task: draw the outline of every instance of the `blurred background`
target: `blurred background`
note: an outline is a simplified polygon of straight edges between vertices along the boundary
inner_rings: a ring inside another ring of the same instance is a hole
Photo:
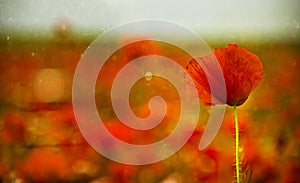
[[[252,182],[297,182],[300,178],[300,114],[298,108],[300,101],[299,93],[300,45],[300,2],[296,0],[285,1],[275,0],[253,0],[237,1],[233,0],[193,1],[168,0],[164,1],[110,0],[78,0],[52,1],[48,0],[10,1],[0,0],[0,131],[0,182],[110,182],[114,183],[157,182],[232,182],[234,178],[234,166],[233,109],[228,107],[221,129],[212,144],[205,151],[199,151],[197,147],[209,114],[209,107],[202,106],[197,127],[192,137],[182,149],[166,160],[155,164],[140,166],[123,165],[105,158],[92,149],[82,136],[77,126],[72,109],[72,85],[73,75],[77,64],[88,45],[100,35],[113,28],[129,22],[145,19],[156,19],[173,22],[187,27],[203,38],[211,48],[225,47],[229,43],[236,43],[259,56],[264,66],[264,77],[259,86],[239,109],[240,118],[243,179]],[[144,42],[126,47],[113,54],[103,72],[107,78],[96,84],[96,98],[99,114],[104,120],[110,132],[126,142],[139,144],[152,143],[170,134],[176,123],[180,109],[178,95],[174,87],[167,81],[154,76],[150,81],[143,79],[139,80],[132,90],[130,99],[134,113],[143,118],[149,114],[147,103],[150,97],[158,94],[164,97],[168,105],[167,115],[160,126],[152,130],[142,133],[130,129],[120,123],[113,112],[110,102],[110,82],[119,67],[140,56],[156,53],[163,53],[184,65],[190,58],[180,51],[170,47],[149,42]]]

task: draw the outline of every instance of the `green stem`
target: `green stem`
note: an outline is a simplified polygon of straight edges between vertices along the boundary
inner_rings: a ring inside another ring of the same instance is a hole
[[[234,106],[234,110],[235,126],[235,155],[236,171],[236,179],[237,183],[240,183],[240,169],[239,164],[240,166],[239,157],[239,132],[238,119],[237,108],[235,104]]]

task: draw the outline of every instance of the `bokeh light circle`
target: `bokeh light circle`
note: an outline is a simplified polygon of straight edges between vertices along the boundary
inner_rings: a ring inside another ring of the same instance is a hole
[[[35,94],[40,101],[45,102],[56,102],[60,100],[63,96],[65,88],[65,81],[61,70],[60,69],[50,68],[46,68],[44,69],[38,70],[38,71],[35,76],[33,83],[33,89]]]

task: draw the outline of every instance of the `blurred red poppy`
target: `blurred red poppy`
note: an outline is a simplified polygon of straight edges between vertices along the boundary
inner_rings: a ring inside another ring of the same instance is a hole
[[[1,138],[4,143],[19,144],[17,145],[23,144],[25,143],[27,138],[26,127],[26,123],[25,119],[22,115],[21,113],[9,113],[7,114],[6,114],[3,120],[2,129],[0,132],[0,140]]]
[[[120,40],[120,41],[122,44],[126,43],[130,43],[122,47],[121,51],[122,51],[120,56],[125,58],[129,60],[130,61],[138,58],[144,56],[153,55],[157,55],[161,54],[160,43],[156,41],[152,40],[149,40],[145,37],[139,37],[140,40],[134,41],[133,42],[134,38],[128,37]]]
[[[261,80],[263,75],[263,66],[258,56],[254,54],[243,48],[239,48],[236,44],[229,44],[226,48],[214,49],[210,55],[196,59],[192,59],[186,67],[187,71],[190,75],[194,81],[198,91],[199,96],[202,102],[206,105],[225,104],[225,103],[231,106],[235,105],[238,106],[244,103],[248,97],[251,92],[255,89]],[[214,55],[222,70],[226,85],[226,91],[227,93],[226,102],[222,101],[218,96],[223,96],[217,92],[223,90],[218,90],[219,87],[222,87],[222,83],[220,83],[220,79],[216,76],[218,71],[214,64],[215,64],[212,59]],[[214,97],[215,101],[212,101],[211,88],[215,88],[216,92],[213,97]],[[212,76],[214,82],[210,83],[208,82],[207,75]],[[205,65],[210,69],[206,69],[206,74],[203,70],[200,65]]]
[[[60,151],[56,151],[51,149],[43,148],[39,149],[35,149],[31,152],[28,155],[24,160],[19,162],[17,174],[26,180],[30,180],[30,182],[45,182],[63,180],[69,177],[70,173],[70,166],[66,160],[66,156]]]
[[[127,183],[132,182],[134,179],[137,173],[138,167],[133,165],[129,165],[112,162],[112,163],[109,164],[107,168],[108,168],[108,172],[110,176],[113,180],[114,182]]]

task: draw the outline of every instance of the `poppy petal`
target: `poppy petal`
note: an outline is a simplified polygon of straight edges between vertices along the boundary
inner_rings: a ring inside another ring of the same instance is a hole
[[[209,55],[191,60],[186,67],[186,69],[194,81],[200,98],[205,105],[226,104],[231,106],[235,105],[239,106],[245,102],[252,91],[257,87],[263,76],[263,66],[258,56],[243,48],[239,48],[236,44],[229,44],[226,48],[214,49],[214,51]],[[226,88],[226,100],[222,99],[223,92],[222,88],[225,87],[221,81],[222,77],[225,78]],[[222,70],[222,75],[221,77],[218,71],[220,66]],[[219,66],[214,61],[217,59]],[[209,83],[207,78],[209,78],[210,83]],[[212,89],[215,92],[211,92]]]
[[[236,44],[229,44],[226,48],[214,49],[214,53],[223,70],[224,75],[226,83],[227,93],[227,104],[232,106],[235,105],[240,105],[244,103],[250,94],[258,85],[262,78],[263,74],[263,67],[261,62],[258,56],[254,54],[243,48],[239,48]]]

